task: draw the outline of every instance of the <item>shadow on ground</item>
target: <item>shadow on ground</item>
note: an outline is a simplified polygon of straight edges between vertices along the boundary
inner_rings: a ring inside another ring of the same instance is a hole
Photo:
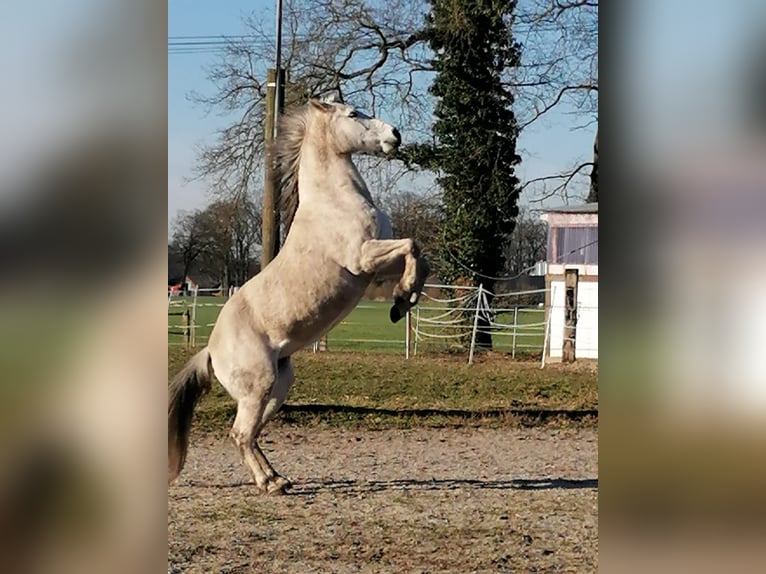
[[[313,495],[324,491],[344,493],[366,493],[386,491],[433,491],[468,490],[537,490],[598,489],[598,479],[541,478],[537,479],[488,480],[470,479],[432,479],[426,480],[404,479],[381,481],[346,480],[306,482],[296,484],[289,490],[289,495]],[[219,489],[228,488],[255,487],[254,482],[241,482],[225,484],[216,484],[195,482],[187,485],[191,487]]]
[[[400,409],[396,410],[373,407],[329,404],[285,404],[281,410],[282,416],[287,419],[295,415],[313,415],[317,416],[340,413],[360,416],[405,417],[431,417],[440,416],[461,419],[494,418],[512,416],[537,422],[545,422],[549,420],[561,418],[576,421],[598,417],[598,409],[542,409],[530,408],[518,409],[514,408],[479,410],[438,409]]]

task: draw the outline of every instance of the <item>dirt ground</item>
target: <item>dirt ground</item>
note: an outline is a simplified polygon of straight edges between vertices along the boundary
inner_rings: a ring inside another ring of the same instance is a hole
[[[278,497],[258,496],[233,446],[225,437],[195,436],[183,474],[169,490],[168,545],[168,573],[206,573],[219,572],[342,573],[595,572],[597,568],[597,434],[595,429],[560,429],[470,428],[391,430],[347,430],[322,426],[310,428],[284,425],[268,429],[260,443],[276,469],[295,482],[290,495]]]

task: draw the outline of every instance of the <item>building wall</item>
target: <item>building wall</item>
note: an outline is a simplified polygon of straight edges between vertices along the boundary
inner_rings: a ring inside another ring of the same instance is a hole
[[[578,312],[578,320],[576,328],[576,345],[575,356],[581,358],[587,358],[598,359],[598,282],[592,281],[581,281],[578,285],[578,294],[577,298]]]
[[[550,313],[549,326],[549,357],[561,359],[562,355],[564,324],[564,313],[565,297],[564,281],[563,278],[559,280],[551,280],[548,285],[550,301],[547,304]]]
[[[561,359],[564,339],[565,315],[565,270],[575,268],[578,272],[577,304],[578,315],[575,333],[575,358],[598,359],[598,219],[597,206],[593,206],[594,211],[552,211],[544,213],[541,217],[549,226],[546,285],[548,292],[546,296],[546,306],[550,311],[548,355],[552,360]]]

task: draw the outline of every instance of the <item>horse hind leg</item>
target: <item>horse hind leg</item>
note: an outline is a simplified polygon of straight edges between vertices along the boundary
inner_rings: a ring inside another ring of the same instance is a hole
[[[270,478],[269,473],[270,466],[265,467],[253,446],[256,440],[256,433],[260,425],[266,401],[248,397],[238,402],[237,411],[234,423],[230,432],[230,436],[240,452],[243,461],[250,471],[259,490],[267,492]]]
[[[231,431],[231,436],[240,451],[244,462],[249,468],[260,491],[270,494],[282,494],[291,484],[289,480],[281,476],[275,471],[258,444],[257,440],[266,423],[271,420],[284,402],[295,377],[289,358],[278,360],[276,377],[272,374],[273,383],[268,385],[257,385],[251,388],[258,391],[249,393],[238,402],[237,415]]]
[[[261,427],[255,435],[260,435],[260,431],[276,414],[284,403],[296,376],[289,356],[278,360],[278,370],[276,382],[272,388],[270,396],[263,413]],[[292,486],[291,482],[286,478],[276,473],[264,455],[256,441],[253,442],[254,452],[269,477],[269,483],[266,490],[270,493],[280,493]]]
[[[277,380],[271,391],[270,397],[265,409],[263,417],[263,423],[265,424],[271,420],[276,414],[284,403],[291,388],[295,380],[295,374],[290,357],[285,357],[278,360],[277,367]]]

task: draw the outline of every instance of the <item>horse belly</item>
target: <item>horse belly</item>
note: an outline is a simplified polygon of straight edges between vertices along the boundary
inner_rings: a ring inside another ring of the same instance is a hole
[[[324,300],[315,305],[309,313],[295,321],[287,331],[287,337],[279,342],[280,356],[288,356],[320,339],[328,332],[343,320],[358,304],[366,288],[366,283],[357,280],[353,288],[343,290],[334,296]]]

